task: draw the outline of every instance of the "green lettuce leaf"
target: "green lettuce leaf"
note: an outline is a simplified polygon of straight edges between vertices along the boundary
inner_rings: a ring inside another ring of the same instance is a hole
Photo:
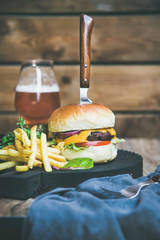
[[[75,170],[78,169],[76,170],[81,169],[87,169],[92,168],[94,167],[94,163],[92,159],[90,158],[75,158],[71,160],[62,168],[65,169],[71,169]]]
[[[15,139],[15,137],[13,133],[11,132],[6,133],[8,134],[4,134],[0,140],[0,149],[1,149],[6,146],[10,145],[14,145]]]
[[[67,148],[71,150],[77,151],[84,150],[87,148],[88,148],[88,146],[82,147],[78,147],[73,143],[70,145],[65,145],[65,150]]]
[[[56,139],[52,139],[51,141],[47,141],[48,146],[52,145],[56,145]]]
[[[112,139],[111,142],[113,144],[117,144],[125,142],[125,140],[123,139],[114,138],[116,139]]]

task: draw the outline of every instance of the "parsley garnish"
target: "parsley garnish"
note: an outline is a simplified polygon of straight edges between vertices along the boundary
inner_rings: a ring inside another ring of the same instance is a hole
[[[18,120],[19,122],[15,125],[19,125],[20,128],[24,130],[27,134],[30,139],[30,129],[28,125],[26,125],[26,123],[26,121],[21,117],[19,117]],[[24,126],[25,124],[26,126],[25,128]]]
[[[2,136],[0,140],[0,149],[6,146],[10,145],[14,145],[15,141],[15,134],[14,136],[13,132],[9,132],[6,134],[2,134]],[[16,125],[20,127],[19,128],[23,129],[27,134],[30,140],[30,129],[28,125],[26,125],[26,121],[21,117],[20,118],[19,116],[18,121]],[[47,126],[41,124],[37,126],[37,138],[40,138],[42,132],[48,133],[47,132]],[[56,142],[54,141],[50,143],[53,144]]]

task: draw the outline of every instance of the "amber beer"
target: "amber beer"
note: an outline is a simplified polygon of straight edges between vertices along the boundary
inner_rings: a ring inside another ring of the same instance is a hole
[[[46,124],[51,113],[60,106],[60,101],[58,84],[57,86],[56,84],[52,86],[43,86],[43,88],[39,90],[34,86],[17,86],[16,91],[15,102],[15,106],[17,111],[26,121],[26,123],[30,125],[35,124]]]

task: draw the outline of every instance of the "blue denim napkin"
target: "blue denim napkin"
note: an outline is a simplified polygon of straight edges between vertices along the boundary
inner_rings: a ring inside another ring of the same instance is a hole
[[[160,184],[150,185],[144,188],[137,197],[132,199],[124,198],[116,199],[113,195],[111,191],[118,192],[122,189],[147,179],[147,177],[142,177],[134,180],[129,174],[123,174],[111,177],[93,178],[82,183],[75,188],[59,188],[42,195],[35,199],[28,212],[24,222],[22,237],[23,240],[88,240],[122,240],[126,239],[133,240],[148,240],[152,239],[156,240],[160,240]],[[150,173],[149,177],[151,177],[156,173],[160,173],[160,165],[154,173]]]

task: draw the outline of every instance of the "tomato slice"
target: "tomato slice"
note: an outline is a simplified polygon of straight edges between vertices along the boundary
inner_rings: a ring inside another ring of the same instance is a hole
[[[100,146],[107,145],[111,143],[111,141],[89,141],[85,142],[77,143],[74,144],[78,147],[82,147],[89,146],[87,147],[94,146]]]

